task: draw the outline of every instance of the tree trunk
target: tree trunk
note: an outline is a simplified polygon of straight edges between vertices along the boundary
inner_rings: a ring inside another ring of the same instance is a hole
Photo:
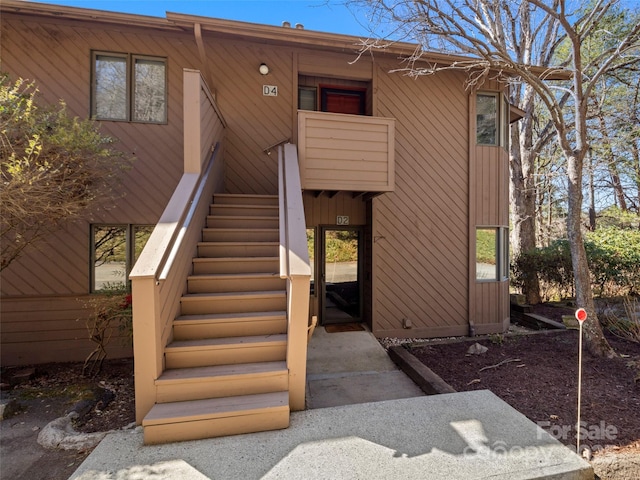
[[[590,275],[581,227],[582,191],[581,173],[582,165],[580,159],[575,156],[571,156],[567,159],[568,177],[568,208],[567,227],[574,277],[576,297],[576,305],[583,308],[587,311],[588,317],[583,326],[587,348],[592,354],[599,356],[614,357],[615,353],[605,338],[596,313],[590,279]]]
[[[534,163],[536,155],[530,148],[531,144],[522,146],[521,137],[527,138],[526,132],[520,133],[520,126],[513,125],[511,131],[510,166],[510,212],[512,228],[510,235],[510,240],[513,258],[517,258],[521,254],[536,248],[536,193],[534,173]],[[528,272],[524,279],[523,290],[527,304],[537,304],[541,302],[539,279],[536,272]]]
[[[628,209],[616,162],[614,152],[611,143],[611,141],[605,120],[601,113],[598,118],[599,118],[600,127],[603,138],[603,146],[606,151],[608,169],[611,177],[612,187],[614,191],[616,203],[622,211],[628,211]]]

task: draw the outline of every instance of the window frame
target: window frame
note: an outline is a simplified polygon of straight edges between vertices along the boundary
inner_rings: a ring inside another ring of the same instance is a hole
[[[159,56],[118,52],[113,52],[98,50],[92,50],[91,55],[90,117],[95,120],[102,121],[124,122],[133,123],[164,125],[168,124],[168,58]],[[136,61],[143,60],[162,63],[164,67],[164,98],[163,119],[160,121],[144,120],[138,120],[134,118],[135,106],[135,75]],[[101,117],[97,115],[97,82],[96,63],[99,57],[107,57],[120,58],[125,60],[125,97],[125,118],[111,118]]]
[[[318,91],[317,87],[311,86],[300,85],[298,88],[298,109],[308,111],[318,111]],[[313,94],[313,109],[308,109],[302,108],[302,92],[309,92]]]
[[[112,223],[100,223],[90,224],[90,230],[89,243],[90,250],[89,267],[90,271],[89,280],[89,293],[100,293],[102,289],[96,288],[96,259],[95,236],[97,228],[107,228],[112,227],[124,229],[125,239],[125,276],[123,288],[130,290],[130,284],[129,275],[138,257],[136,254],[136,233],[141,229],[146,228],[150,229],[149,236],[155,227],[153,224],[127,224],[114,222]]]
[[[477,91],[475,97],[476,104],[475,125],[475,138],[477,146],[499,146],[508,150],[510,141],[510,113],[509,108],[510,104],[506,96],[500,92],[484,91]],[[495,117],[495,143],[480,143],[478,136],[478,98],[482,96],[487,97],[494,97],[496,108]]]
[[[475,272],[475,279],[477,283],[502,282],[509,280],[510,276],[510,263],[509,240],[509,228],[504,226],[486,225],[478,225],[476,229],[475,243],[476,247]],[[477,255],[478,251],[478,230],[493,230],[495,233],[495,252],[494,250],[495,266],[493,278],[478,278],[478,259]]]

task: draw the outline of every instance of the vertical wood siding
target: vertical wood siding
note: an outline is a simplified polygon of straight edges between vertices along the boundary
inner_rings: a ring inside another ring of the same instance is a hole
[[[343,216],[349,216],[350,221],[350,225],[366,225],[366,203],[361,197],[353,198],[350,192],[338,192],[335,196],[331,197],[326,194],[321,194],[317,196],[314,192],[304,191],[303,198],[306,224],[308,228],[324,225],[336,225],[338,215]]]
[[[472,186],[472,195],[475,199],[473,219],[475,226],[508,227],[508,207],[509,203],[508,182],[509,169],[508,154],[502,147],[480,146],[475,146],[474,173],[475,181]],[[509,281],[499,281],[497,282],[478,282],[472,283],[471,309],[470,316],[474,323],[478,334],[500,331],[508,325],[510,315],[509,298]],[[475,234],[475,227],[470,230],[471,234]]]

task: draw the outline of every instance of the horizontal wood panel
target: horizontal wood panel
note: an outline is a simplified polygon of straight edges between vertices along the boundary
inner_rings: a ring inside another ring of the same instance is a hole
[[[0,305],[0,337],[2,345],[1,360],[3,365],[19,365],[49,362],[84,361],[88,355],[97,345],[90,341],[86,322],[91,312],[87,302],[91,297],[59,296],[55,297],[25,298],[4,297]],[[114,331],[113,335],[107,345],[107,352],[110,358],[126,357],[131,356],[132,349],[118,331]]]
[[[333,170],[338,172],[342,170],[353,170],[353,162],[345,162],[343,158],[324,160],[311,158],[308,162],[310,168],[315,170],[323,168],[327,170]],[[362,166],[369,171],[386,173],[388,169],[388,164],[383,161],[374,161],[368,158],[359,161],[367,164]],[[360,172],[362,169],[358,169]]]
[[[331,158],[332,152],[336,152],[337,156],[341,150],[349,152],[361,152],[363,156],[369,153],[375,154],[379,152],[387,154],[389,150],[389,146],[386,136],[381,141],[380,137],[373,137],[369,138],[365,135],[349,138],[333,138],[329,136],[317,136],[307,135],[306,140],[306,148],[315,149],[316,156],[323,155],[327,158]],[[304,155],[310,156],[307,149]]]
[[[388,160],[389,156],[387,151],[374,151],[364,152],[360,150],[347,149],[339,150],[328,148],[319,149],[315,148],[306,148],[307,156],[305,159],[305,164],[311,167],[315,166],[313,162],[322,162],[331,161],[338,159],[341,161],[363,161],[375,163],[379,163],[385,165],[385,169],[388,169]]]

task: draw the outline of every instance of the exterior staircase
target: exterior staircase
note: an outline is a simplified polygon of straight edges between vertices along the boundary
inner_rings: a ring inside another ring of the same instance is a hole
[[[193,259],[193,274],[187,278],[187,293],[181,298],[181,314],[173,322],[173,340],[165,349],[165,370],[156,381],[156,403],[143,421],[145,444],[152,444],[287,428],[289,424],[288,370],[286,364],[287,332],[285,280],[279,277],[278,196],[215,194],[198,249],[198,257]]]

